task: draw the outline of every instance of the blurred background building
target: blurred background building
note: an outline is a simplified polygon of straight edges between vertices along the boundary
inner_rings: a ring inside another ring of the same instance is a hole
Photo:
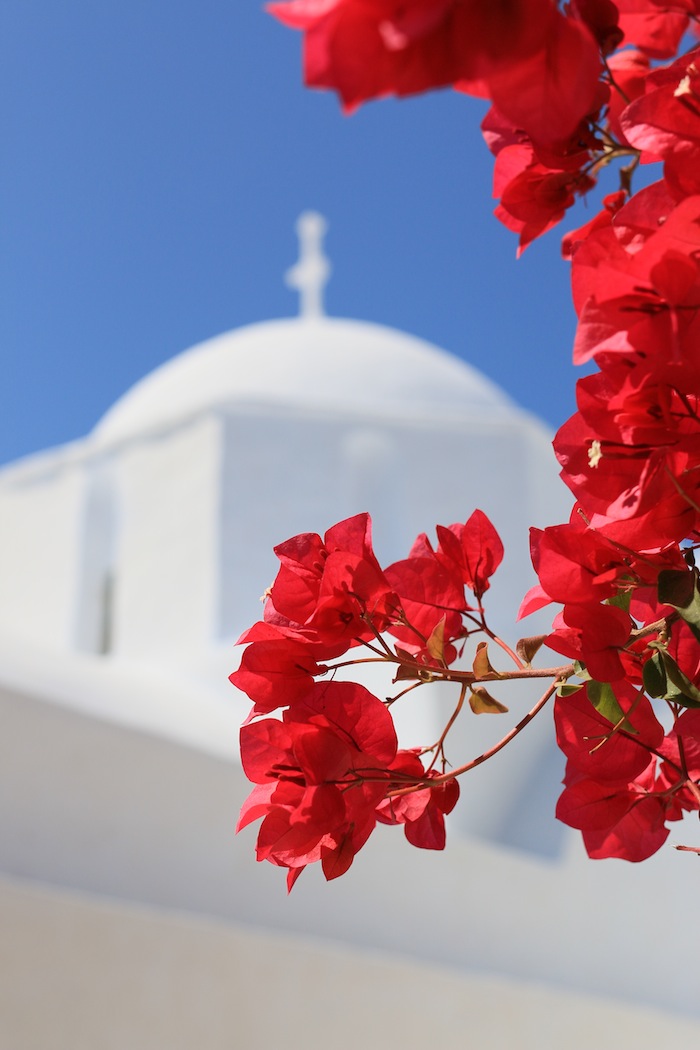
[[[696,864],[668,848],[640,867],[587,861],[576,834],[555,823],[553,814],[562,768],[547,713],[503,755],[466,777],[444,855],[413,850],[398,828],[379,828],[346,877],[331,885],[309,869],[287,899],[281,871],[254,862],[254,827],[234,837],[237,808],[249,789],[237,760],[237,732],[249,704],[226,680],[237,659],[233,641],[261,612],[256,599],[276,573],[272,545],[300,531],[320,531],[358,511],[370,510],[381,563],[404,557],[417,534],[485,510],[502,534],[507,556],[488,598],[494,627],[515,639],[514,613],[530,583],[526,527],[563,521],[568,509],[544,426],[466,362],[395,328],[325,316],[322,295],[330,269],[322,249],[323,218],[310,212],[299,219],[300,257],[287,278],[300,294],[299,315],[230,331],[173,357],[126,392],[85,439],[9,464],[0,472],[0,698],[3,730],[0,739],[0,1047],[9,1050],[133,1050],[298,1047],[424,1047],[427,1043],[495,1047],[657,1047],[700,1037],[700,983],[687,913],[696,891]],[[499,719],[463,718],[450,743],[461,763],[500,737],[537,697],[524,688],[504,696],[512,713]],[[438,735],[453,694],[441,686],[400,717],[406,744],[425,743]]]

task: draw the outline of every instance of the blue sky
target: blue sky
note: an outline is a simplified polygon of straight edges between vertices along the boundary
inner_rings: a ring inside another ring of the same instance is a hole
[[[0,389],[0,462],[81,437],[129,386],[160,363],[196,342],[247,323],[296,313],[296,296],[283,284],[283,274],[296,258],[295,220],[300,211],[315,207],[330,221],[326,248],[335,269],[325,297],[329,313],[385,323],[422,336],[467,359],[503,386],[518,401],[556,426],[572,412],[574,371],[570,363],[574,320],[557,230],[516,260],[516,239],[492,217],[492,161],[477,129],[484,105],[446,90],[411,100],[374,102],[347,119],[332,94],[308,91],[301,86],[300,35],[279,25],[253,0],[5,0],[0,15],[0,113],[4,158],[0,178],[0,324],[5,378]]]

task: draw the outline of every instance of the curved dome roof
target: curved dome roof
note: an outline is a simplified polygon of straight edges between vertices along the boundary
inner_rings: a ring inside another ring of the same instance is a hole
[[[463,361],[416,337],[377,324],[323,317],[302,317],[255,324],[228,332],[185,351],[147,375],[118,400],[97,425],[93,436],[109,443],[174,424],[209,408],[228,405],[277,406],[300,411],[318,409],[388,417],[432,418],[511,415],[520,412],[503,391]]]

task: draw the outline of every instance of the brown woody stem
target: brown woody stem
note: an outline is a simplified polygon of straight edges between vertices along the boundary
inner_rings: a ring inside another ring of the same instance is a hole
[[[537,715],[546,705],[561,683],[574,674],[573,665],[563,668],[555,669],[558,673],[546,691],[530,711],[519,721],[515,727],[495,745],[463,766],[441,775],[416,784],[410,787],[388,792],[388,796],[397,796],[423,789],[427,786],[435,787],[445,783],[456,777],[468,772],[493,757],[516,737]],[[510,677],[516,677],[518,673],[513,673]]]

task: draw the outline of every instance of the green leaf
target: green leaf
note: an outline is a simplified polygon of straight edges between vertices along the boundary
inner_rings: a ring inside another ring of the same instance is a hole
[[[635,733],[637,732],[631,724],[625,720],[625,714],[618,701],[610,684],[592,680],[587,683],[587,696],[597,711],[610,722],[614,725],[623,722],[623,728],[628,732]]]
[[[607,599],[607,604],[618,608],[627,613],[629,613],[631,604],[632,594],[632,590],[621,591],[621,592]]]
[[[689,708],[700,708],[700,691],[684,674],[670,655],[664,649],[660,649],[644,666],[643,675],[644,687],[649,696],[662,698]]]
[[[652,697],[666,697],[668,687],[667,682],[667,678],[660,652],[656,652],[653,657],[644,664],[643,673],[643,680],[645,691]]]
[[[583,683],[574,684],[568,683],[561,683],[557,690],[557,695],[560,697],[565,698],[574,694],[583,688]]]
[[[697,592],[695,574],[690,571],[680,570],[663,570],[659,573],[658,582],[658,595],[660,603],[671,605],[677,608],[690,606]]]
[[[696,572],[691,570],[663,570],[659,573],[658,584],[658,593],[659,601],[663,604],[670,605],[676,609],[683,620],[688,623],[696,638],[700,641],[700,592],[698,588]]]
[[[687,677],[680,669],[671,656],[663,650],[659,654],[663,662],[667,678],[671,686],[666,697],[683,706],[691,708],[700,708],[700,691]]]

